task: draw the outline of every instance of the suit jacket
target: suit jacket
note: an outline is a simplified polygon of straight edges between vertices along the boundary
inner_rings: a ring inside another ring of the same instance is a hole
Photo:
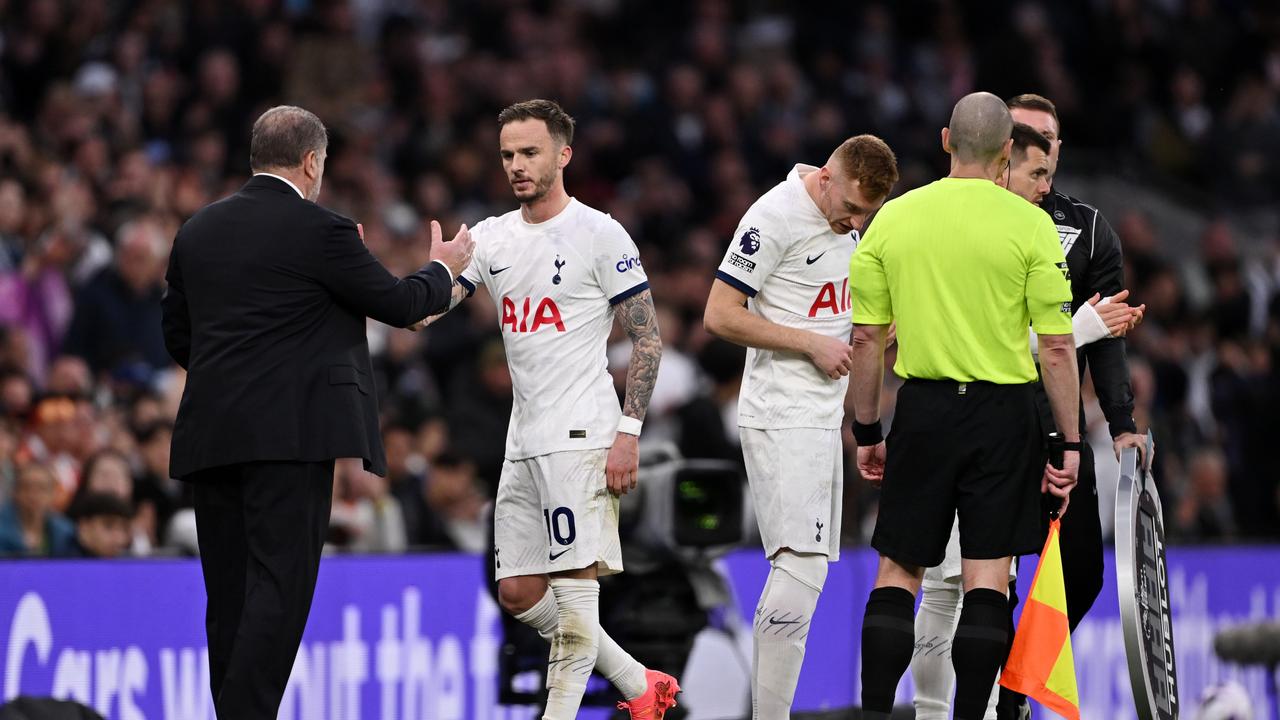
[[[366,335],[366,316],[400,328],[447,308],[453,281],[447,268],[436,262],[401,280],[390,274],[363,245],[351,220],[300,197],[289,185],[273,177],[253,176],[236,194],[203,208],[184,224],[175,239],[167,274],[168,287],[162,302],[165,345],[173,359],[189,372],[172,439],[171,476],[181,478],[207,468],[254,461],[321,461],[341,457],[360,457],[369,471],[385,475],[385,455],[379,432],[378,412]]]

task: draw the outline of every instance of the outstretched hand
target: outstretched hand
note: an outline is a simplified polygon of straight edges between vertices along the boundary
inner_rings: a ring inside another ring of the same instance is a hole
[[[431,234],[430,257],[432,261],[440,260],[448,267],[455,278],[462,274],[469,265],[474,251],[475,243],[466,224],[462,224],[452,241],[446,242],[442,241],[442,231],[439,222],[432,220],[431,225]]]

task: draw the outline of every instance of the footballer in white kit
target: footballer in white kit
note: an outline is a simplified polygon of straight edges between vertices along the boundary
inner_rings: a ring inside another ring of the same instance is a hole
[[[898,174],[892,151],[878,138],[862,134],[843,143],[821,168],[797,164],[785,180],[760,197],[744,215],[717,271],[703,321],[710,333],[748,348],[739,402],[739,427],[751,494],[765,550],[773,566],[758,604],[754,625],[755,653],[752,682],[754,719],[788,718],[812,616],[829,564],[839,558],[843,473],[842,426],[851,359],[851,322],[847,267],[864,223],[885,200]]]
[[[481,222],[471,230],[476,247],[469,267],[457,278],[450,309],[483,284],[495,304],[513,384],[514,400],[494,513],[494,565],[501,607],[551,643],[543,720],[574,719],[593,668],[618,687],[633,718],[660,720],[676,702],[679,684],[671,675],[644,667],[621,648],[599,625],[599,576],[622,571],[617,497],[637,487],[638,437],[656,379],[662,349],[653,302],[637,248],[621,224],[567,195],[562,175],[572,156],[573,119],[552,101],[532,100],[511,105],[498,115],[502,164],[521,208]],[[616,316],[634,344],[621,408],[606,363],[606,345]]]
[[[606,347],[617,305],[649,288],[636,247],[620,223],[572,198],[559,214],[541,223],[528,223],[518,210],[480,222],[471,231],[477,247],[470,266],[457,280],[471,293],[479,285],[486,286],[497,310],[513,384],[514,399],[495,511],[495,566],[497,579],[597,566],[600,576],[622,571],[618,526],[618,499],[605,486],[605,459],[617,433],[621,410],[606,361]]]

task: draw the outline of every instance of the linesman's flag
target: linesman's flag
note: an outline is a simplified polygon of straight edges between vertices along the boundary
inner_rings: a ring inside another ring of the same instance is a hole
[[[1079,697],[1070,636],[1059,542],[1060,521],[1053,519],[1034,579],[1029,598],[1024,607],[1008,660],[1001,675],[1000,684],[1033,699],[1069,720],[1080,720]]]

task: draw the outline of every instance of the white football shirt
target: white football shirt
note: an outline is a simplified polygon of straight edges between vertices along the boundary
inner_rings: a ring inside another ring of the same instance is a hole
[[[514,403],[507,436],[506,459],[516,460],[567,450],[611,447],[622,411],[607,367],[606,348],[614,317],[614,305],[649,288],[636,246],[624,228],[609,216],[572,199],[565,209],[549,220],[534,225],[525,221],[518,210],[482,221],[471,230],[476,245],[470,265],[457,279],[469,292],[485,284],[497,308],[513,385]]]
[[[785,180],[764,194],[746,212],[715,276],[748,295],[748,310],[780,325],[803,329],[847,341],[852,331],[848,287],[848,264],[859,239],[856,231],[844,236],[835,234],[803,186],[802,178],[818,168],[797,164]],[[739,426],[758,429],[809,428],[839,429],[844,417],[843,401],[849,379],[831,380],[803,354],[748,348],[739,402]]]

